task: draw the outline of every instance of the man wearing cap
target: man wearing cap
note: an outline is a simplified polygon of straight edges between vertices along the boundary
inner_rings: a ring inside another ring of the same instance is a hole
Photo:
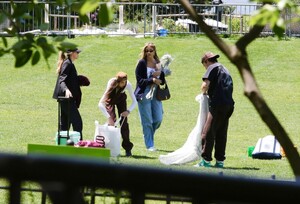
[[[229,119],[233,113],[234,107],[234,101],[232,97],[233,88],[233,84],[232,79],[228,70],[224,66],[220,64],[217,60],[220,56],[216,55],[211,52],[207,52],[201,59],[201,63],[202,63],[206,70],[206,71],[202,78],[203,82],[201,86],[201,90],[204,94],[208,94],[209,98],[209,111],[206,123],[203,129],[201,137],[202,146],[202,150],[201,154],[202,160],[196,166],[210,167],[212,159],[212,152],[213,148],[215,149],[214,156],[216,160],[215,167],[223,168],[225,158],[225,153],[227,138],[227,132],[229,123]]]

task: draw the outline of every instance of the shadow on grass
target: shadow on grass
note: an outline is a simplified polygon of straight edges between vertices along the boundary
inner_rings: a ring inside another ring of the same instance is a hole
[[[157,151],[165,153],[170,153],[175,151],[176,150],[172,151],[168,150],[163,150],[157,149]]]
[[[254,167],[224,167],[219,169],[233,170],[260,170],[260,168]],[[215,166],[214,168],[216,168]]]
[[[133,155],[129,157],[127,157],[124,155],[120,156],[126,158],[142,159],[157,159],[157,156],[155,156],[151,157],[142,155]]]

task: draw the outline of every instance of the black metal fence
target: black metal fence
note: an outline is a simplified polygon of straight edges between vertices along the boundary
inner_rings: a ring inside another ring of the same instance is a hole
[[[205,174],[198,172],[179,171],[174,169],[145,167],[121,164],[111,164],[93,159],[82,159],[77,158],[39,155],[24,155],[0,154],[0,177],[8,180],[9,200],[5,203],[16,204],[22,203],[21,188],[23,182],[37,182],[42,186],[41,191],[45,202],[45,195],[54,203],[70,204],[85,203],[84,196],[91,196],[90,203],[95,202],[95,196],[103,196],[103,194],[96,194],[94,189],[111,189],[116,203],[122,197],[128,199],[126,203],[138,204],[145,203],[146,200],[165,200],[167,204],[174,200],[193,203],[293,203],[297,198],[300,191],[300,183],[291,181],[266,180],[260,179],[252,179],[241,177],[229,177],[221,174],[217,175]],[[84,192],[83,189],[90,189]]]
[[[78,35],[90,35],[94,34],[99,35],[103,34],[116,35],[155,35],[160,34],[159,29],[167,30],[168,34],[188,34],[201,33],[196,23],[190,20],[188,15],[180,4],[136,3],[113,3],[114,15],[114,20],[110,25],[104,28],[99,27],[98,16],[99,8],[88,14],[90,22],[87,25],[81,22],[76,12],[72,12],[64,6],[59,6],[54,3],[49,3],[42,2],[35,4],[34,9],[28,10],[28,14],[31,18],[18,19],[21,25],[21,32],[34,31],[46,34],[57,33],[68,34],[72,33]],[[193,6],[200,16],[201,14],[208,24],[211,25],[216,32],[228,34],[244,34],[248,32],[250,28],[249,21],[253,12],[260,8],[260,4],[250,3],[252,4],[221,4],[217,5],[193,4]],[[286,31],[286,36],[300,36],[300,26],[298,22],[291,22],[287,24]],[[12,9],[9,1],[0,1],[0,11],[11,13]],[[284,20],[289,20],[294,17],[287,9],[282,16]],[[0,31],[2,31],[10,25],[10,21],[6,20],[0,26]],[[272,31],[267,25],[263,33],[272,35]],[[28,2],[19,1],[16,5],[22,6]]]

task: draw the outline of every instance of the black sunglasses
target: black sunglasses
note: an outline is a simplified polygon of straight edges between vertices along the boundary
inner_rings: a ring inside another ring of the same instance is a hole
[[[150,52],[151,53],[155,51],[153,50],[145,50],[145,52]]]

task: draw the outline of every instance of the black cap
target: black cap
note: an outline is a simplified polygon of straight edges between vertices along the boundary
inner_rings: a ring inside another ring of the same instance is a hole
[[[66,50],[66,53],[69,54],[73,52],[81,53],[80,52],[82,51],[77,48],[73,48],[75,49],[70,49]]]

